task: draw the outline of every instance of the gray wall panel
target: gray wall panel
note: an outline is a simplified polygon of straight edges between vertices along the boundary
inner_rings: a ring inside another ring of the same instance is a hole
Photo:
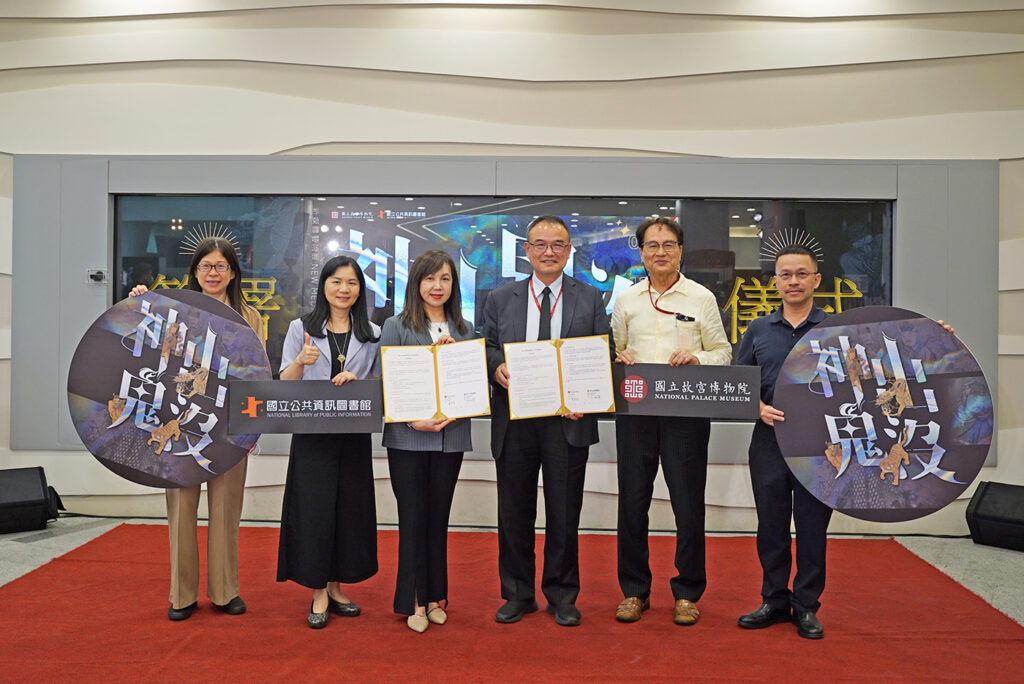
[[[817,162],[783,162],[680,160],[623,161],[612,159],[582,160],[519,160],[499,161],[497,167],[498,194],[547,195],[551,194],[592,196],[633,194],[652,196],[778,198],[893,199],[896,193],[897,163]]]
[[[150,193],[154,187],[164,188],[159,192],[189,194],[249,194],[446,194],[489,195],[494,192],[494,162],[485,160],[440,160],[368,159],[326,160],[322,158],[303,160],[264,157],[226,160],[140,160],[117,158],[111,160],[110,193]]]
[[[58,361],[59,325],[55,312],[59,310],[61,273],[73,266],[60,261],[61,228],[59,199],[61,190],[60,161],[56,158],[14,156],[13,203],[11,419],[10,443],[13,449],[35,449],[55,446],[57,398],[59,383]]]
[[[61,213],[61,270],[58,326],[59,332],[59,390],[57,394],[57,440],[62,448],[80,448],[81,443],[73,424],[67,405],[66,393],[68,370],[79,341],[96,318],[109,306],[111,284],[90,282],[85,271],[92,268],[109,268],[112,257],[112,227],[111,202],[107,192],[108,161],[104,159],[75,159],[62,162],[60,203]]]
[[[948,318],[948,283],[945,274],[949,236],[948,209],[948,167],[940,164],[904,164],[899,167],[899,188],[894,215],[893,266],[893,304],[936,318]]]

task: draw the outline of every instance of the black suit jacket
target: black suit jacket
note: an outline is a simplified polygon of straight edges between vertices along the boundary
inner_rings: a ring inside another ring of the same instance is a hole
[[[486,341],[488,370],[492,388],[491,449],[494,458],[500,458],[509,421],[509,407],[507,390],[494,382],[494,372],[505,360],[504,343],[525,341],[526,333],[527,308],[532,302],[529,290],[530,278],[506,285],[491,292],[484,305],[483,333]],[[614,350],[607,314],[601,292],[588,285],[563,274],[561,338],[578,337],[607,334]],[[598,442],[597,417],[591,413],[575,421],[564,419],[562,423],[566,439],[571,446],[583,447]]]

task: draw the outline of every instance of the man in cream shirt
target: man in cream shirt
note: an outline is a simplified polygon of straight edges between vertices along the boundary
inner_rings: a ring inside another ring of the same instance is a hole
[[[618,475],[618,577],[624,599],[615,612],[617,620],[635,623],[649,606],[652,577],[648,559],[649,512],[659,461],[668,487],[677,530],[675,565],[678,574],[669,581],[675,602],[674,623],[691,626],[700,618],[696,603],[706,588],[704,523],[705,517],[704,496],[711,419],[687,417],[616,415]],[[701,285],[684,277],[679,271],[683,253],[683,231],[676,221],[666,218],[652,218],[639,225],[636,233],[640,254],[649,276],[620,294],[615,303],[611,323],[617,354],[616,361],[629,365],[643,363],[730,365],[732,352],[714,295]]]

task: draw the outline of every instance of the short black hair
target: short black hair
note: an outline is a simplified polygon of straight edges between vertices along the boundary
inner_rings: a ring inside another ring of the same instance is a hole
[[[562,218],[556,215],[543,215],[535,218],[528,224],[526,232],[527,241],[529,239],[530,231],[536,226],[545,223],[555,224],[562,227],[570,238],[571,240],[571,234],[568,227]]]
[[[683,230],[678,222],[672,218],[664,217],[654,217],[646,220],[640,224],[636,230],[636,237],[638,246],[642,247],[646,231],[649,227],[657,225],[663,226],[673,232],[681,248],[684,242]]]
[[[776,262],[779,257],[787,255],[801,255],[810,257],[813,262],[817,263],[817,260],[811,250],[802,245],[796,244],[791,244],[780,249],[777,253],[775,259]]]

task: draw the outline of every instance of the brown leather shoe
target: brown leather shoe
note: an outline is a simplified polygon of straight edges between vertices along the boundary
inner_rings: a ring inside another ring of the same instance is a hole
[[[623,600],[617,608],[615,614],[616,620],[623,622],[635,622],[641,619],[642,613],[650,608],[650,602],[649,597],[642,600],[637,597],[628,597]]]
[[[687,626],[695,624],[699,620],[700,612],[696,605],[692,602],[686,599],[680,599],[676,601],[674,611],[674,622],[679,625],[683,625]]]

